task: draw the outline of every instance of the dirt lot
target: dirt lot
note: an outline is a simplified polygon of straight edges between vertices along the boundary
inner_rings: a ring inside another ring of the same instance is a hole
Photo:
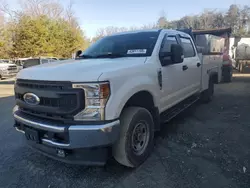
[[[14,130],[11,112],[14,102],[12,91],[13,85],[9,82],[0,82],[0,187],[61,187],[100,187],[104,188],[113,187],[125,188],[140,187],[146,188],[151,187],[177,188],[181,187],[200,188],[234,187],[245,188],[250,187],[250,86],[250,75],[235,75],[233,82],[229,84],[220,84],[216,86],[216,94],[214,100],[210,103],[206,105],[197,104],[179,116],[169,123],[163,126],[163,130],[158,135],[155,141],[155,151],[147,161],[139,168],[133,171],[117,165],[112,159],[105,168],[93,167],[88,167],[67,165],[47,158],[35,152],[26,146],[25,141],[22,135]]]

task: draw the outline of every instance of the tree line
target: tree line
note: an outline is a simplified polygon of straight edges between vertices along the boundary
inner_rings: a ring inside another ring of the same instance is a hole
[[[246,6],[241,7],[235,4],[232,4],[226,12],[224,12],[213,10],[207,10],[203,11],[203,13],[199,15],[190,16],[186,16],[178,20],[167,23],[167,27],[177,28],[190,27],[194,29],[205,29],[222,28],[226,28],[231,27],[232,29],[233,35],[241,35],[241,36],[250,34],[250,28],[247,31],[247,26],[250,27],[250,11],[250,7],[246,5]],[[159,25],[163,24],[164,26],[164,17],[163,17],[158,20]]]
[[[233,31],[233,35],[246,36],[250,35],[250,6],[245,6],[241,7],[234,4],[230,6],[226,12],[223,12],[215,10],[204,10],[200,15],[185,16],[178,20],[169,21],[163,12],[154,23],[141,26],[125,27],[114,27],[112,26],[98,29],[95,36],[91,39],[87,38],[78,23],[73,10],[73,4],[70,0],[67,7],[62,6],[57,0],[21,0],[20,5],[21,9],[17,11],[9,8],[7,1],[0,0],[0,58],[36,57],[39,56],[52,56],[70,58],[74,52],[80,49],[84,50],[91,43],[103,37],[117,32],[142,29],[163,28],[173,29],[182,28],[205,29],[222,28],[231,27]],[[247,31],[247,25],[249,28]]]
[[[85,49],[88,45],[88,40],[85,36],[79,25],[72,9],[73,4],[70,2],[67,8],[63,7],[57,0],[23,0],[21,3],[21,10],[16,11],[10,10],[8,4],[3,1],[0,1],[0,58],[36,57],[41,56],[71,57],[74,52],[79,49]]]
[[[226,12],[219,11],[215,10],[204,10],[201,14],[193,15],[188,15],[183,17],[178,20],[169,21],[163,12],[159,18],[156,22],[151,24],[145,25],[141,27],[132,27],[128,28],[124,27],[111,27],[101,28],[97,31],[96,36],[91,40],[95,41],[100,38],[120,31],[125,31],[141,29],[153,29],[157,28],[174,29],[188,28],[197,29],[204,29],[227,28],[232,28],[232,36],[250,36],[250,7],[246,5],[246,6],[241,7],[233,3]]]

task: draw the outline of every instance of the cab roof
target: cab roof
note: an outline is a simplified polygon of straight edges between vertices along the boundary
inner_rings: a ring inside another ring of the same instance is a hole
[[[110,36],[124,35],[127,34],[139,33],[146,32],[159,32],[162,30],[160,29],[146,29],[144,30],[136,30],[130,31],[118,32],[111,35]]]
[[[191,36],[186,33],[181,31],[170,29],[147,29],[143,30],[140,30],[128,31],[115,33],[109,36],[112,36],[123,35],[136,33],[151,32],[159,32],[159,33],[164,31],[169,34],[172,35],[180,34],[181,35],[186,37],[190,37]]]

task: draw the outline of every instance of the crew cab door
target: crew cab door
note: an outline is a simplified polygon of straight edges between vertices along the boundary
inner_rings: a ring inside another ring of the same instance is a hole
[[[183,97],[185,94],[185,87],[187,86],[186,81],[186,75],[184,70],[183,69],[184,63],[178,63],[176,64],[172,64],[164,66],[161,66],[162,82],[161,103],[161,107],[160,111],[163,111],[179,102]],[[169,35],[168,37],[166,34],[163,40],[159,53],[163,52],[170,53],[171,51],[171,45],[174,44],[179,44],[178,39],[176,35]]]
[[[180,41],[183,48],[184,54],[184,60],[183,62],[186,67],[187,65],[187,69],[184,74],[186,79],[185,82],[186,86],[185,84],[186,92],[185,90],[186,95],[191,95],[195,93],[201,89],[201,68],[202,66],[201,61],[197,54],[196,48],[191,38],[187,36],[181,36],[180,34]]]

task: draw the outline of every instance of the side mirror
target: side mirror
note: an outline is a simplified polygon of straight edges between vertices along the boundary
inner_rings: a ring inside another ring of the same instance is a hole
[[[172,64],[182,63],[184,58],[183,49],[181,45],[177,44],[172,44],[171,47],[171,52],[160,52],[159,56],[162,66],[166,66]]]
[[[82,50],[78,50],[76,53],[76,58],[80,56],[82,54]]]
[[[171,59],[173,64],[180,63],[182,63],[184,59],[184,55],[182,46],[178,44],[172,44],[171,47]]]

